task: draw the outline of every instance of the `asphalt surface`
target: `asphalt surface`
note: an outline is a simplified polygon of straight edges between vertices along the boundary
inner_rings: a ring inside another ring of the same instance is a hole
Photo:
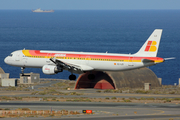
[[[79,111],[81,114],[83,109],[93,110],[94,114],[90,115],[83,115],[85,114],[77,115],[72,115],[62,116],[59,118],[54,117],[50,117],[44,118],[45,117],[31,118],[25,118],[28,119],[41,119],[45,120],[58,119],[71,119],[75,120],[79,119],[88,120],[92,119],[95,120],[110,120],[125,119],[129,120],[131,119],[138,120],[142,120],[157,119],[155,120],[168,119],[173,118],[173,120],[178,119],[180,119],[180,105],[178,104],[152,104],[132,103],[107,103],[87,102],[0,102],[0,108],[10,108],[11,110],[19,108],[29,108],[32,110],[51,110],[49,109],[56,110],[70,110]],[[20,120],[22,118],[12,118]],[[9,119],[11,118],[7,118],[5,119]]]
[[[14,101],[4,102],[6,101],[1,101],[0,104],[0,108],[8,108],[12,110],[14,110],[20,108],[28,108],[32,110],[52,110],[56,111],[61,110],[77,111],[81,113],[82,113],[82,110],[92,110],[94,114],[90,115],[81,114],[79,115],[64,115],[58,118],[54,117],[46,117],[48,118],[40,117],[14,118],[12,119],[15,120],[22,120],[26,119],[31,120],[51,120],[53,119],[58,120],[60,119],[67,120],[71,119],[76,120],[117,120],[121,119],[126,120],[173,120],[180,120],[180,104],[164,103],[117,103],[89,102],[46,102],[40,101],[40,102]],[[86,89],[82,90],[61,90],[61,92],[76,92],[84,94],[82,95],[57,95],[31,95],[32,91],[25,91],[27,92],[21,91],[17,92],[11,91],[1,91],[0,96],[16,96],[21,97],[25,96],[34,97],[59,97],[70,98],[74,97],[77,98],[81,97],[94,98],[104,98],[108,97],[127,98],[131,97],[140,98],[142,97],[147,98],[151,97],[156,98],[176,98],[180,96],[178,95],[165,95],[145,94],[141,94],[119,93],[96,93],[97,89]],[[60,82],[61,81],[51,81],[48,83],[43,83],[33,87],[35,91],[42,87],[47,87],[52,85],[53,84]],[[1,118],[4,119],[11,120],[12,118]],[[31,87],[28,89],[32,89]]]

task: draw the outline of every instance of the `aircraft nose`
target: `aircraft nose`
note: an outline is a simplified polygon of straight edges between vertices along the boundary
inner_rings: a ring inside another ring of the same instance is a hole
[[[4,60],[5,63],[8,64],[8,58],[7,56]]]

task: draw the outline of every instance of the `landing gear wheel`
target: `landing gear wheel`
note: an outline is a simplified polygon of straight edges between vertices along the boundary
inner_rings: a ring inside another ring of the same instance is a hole
[[[93,74],[89,74],[88,77],[89,80],[91,80],[95,79],[95,75]]]
[[[69,80],[76,80],[76,76],[72,74],[72,75],[69,76]]]

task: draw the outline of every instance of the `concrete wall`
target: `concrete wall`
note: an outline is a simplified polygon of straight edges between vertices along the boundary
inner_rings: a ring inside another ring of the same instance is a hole
[[[9,77],[9,73],[1,73],[0,75],[0,79],[8,79]]]
[[[14,87],[17,86],[17,79],[2,79],[1,84],[3,87],[7,87],[12,86]]]
[[[0,76],[0,83],[2,83],[2,79],[9,79],[9,73],[1,73]]]
[[[38,73],[35,73],[31,74],[31,82],[34,83],[38,83],[40,79],[40,74]]]
[[[24,73],[24,75],[20,75],[20,84],[31,84],[38,83],[40,80],[40,74],[38,73]]]

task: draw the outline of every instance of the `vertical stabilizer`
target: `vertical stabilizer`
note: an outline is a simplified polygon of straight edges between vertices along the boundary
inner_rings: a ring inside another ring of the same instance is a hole
[[[139,51],[135,54],[133,55],[139,56],[152,57],[156,57],[157,55],[158,50],[159,46],[162,33],[162,29],[155,29],[153,32],[144,44]]]

